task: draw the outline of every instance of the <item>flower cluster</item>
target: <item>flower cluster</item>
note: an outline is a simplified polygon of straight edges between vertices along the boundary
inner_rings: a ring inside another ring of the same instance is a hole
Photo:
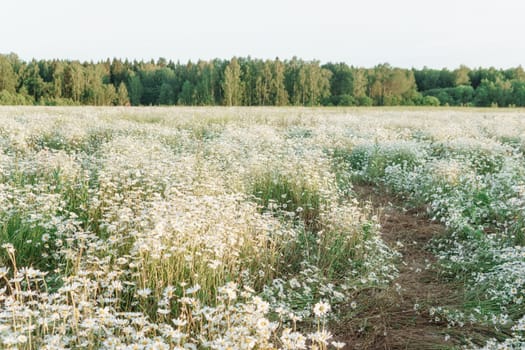
[[[394,125],[402,132],[393,133],[386,130],[394,124],[388,115],[379,123],[374,145],[366,138],[354,140],[355,145],[347,149],[346,157],[341,157],[348,165],[354,175],[365,180],[383,184],[415,205],[425,205],[431,218],[442,222],[448,229],[449,235],[435,240],[431,247],[439,259],[440,265],[444,272],[467,282],[468,308],[456,310],[440,306],[430,309],[431,316],[448,320],[450,325],[462,327],[466,324],[479,323],[495,327],[496,331],[514,332],[514,337],[501,344],[489,342],[486,348],[521,348],[524,332],[519,326],[525,311],[523,304],[525,281],[525,210],[524,186],[525,182],[523,152],[525,123],[516,115],[504,114],[485,116],[458,112],[454,112],[449,115],[401,118]]]
[[[349,196],[350,181],[334,163],[333,148],[349,146],[353,141],[346,116],[333,115],[325,122],[313,112],[256,109],[227,111],[219,109],[111,109],[95,108],[19,109],[0,109],[0,240],[4,244],[0,252],[0,347],[7,349],[58,349],[75,348],[98,349],[268,349],[341,348],[345,345],[334,338],[328,327],[329,320],[338,317],[337,304],[351,302],[361,289],[389,284],[396,277],[395,254],[381,239],[376,218]]]

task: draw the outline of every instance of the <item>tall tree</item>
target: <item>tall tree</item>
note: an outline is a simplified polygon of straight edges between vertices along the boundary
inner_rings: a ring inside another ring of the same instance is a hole
[[[9,60],[5,55],[0,55],[0,91],[6,90],[8,92],[14,94],[16,91],[17,77]]]
[[[194,104],[199,105],[214,105],[214,91],[213,86],[216,79],[214,69],[213,62],[199,61],[195,67],[196,72],[195,75],[197,80],[195,85],[194,94],[195,99]]]
[[[52,97],[57,98],[61,98],[64,88],[64,66],[63,62],[59,61],[54,61],[52,64],[52,94],[51,92]]]
[[[234,57],[226,67],[224,73],[224,80],[222,85],[224,93],[224,100],[223,104],[229,106],[241,105],[242,99],[242,92],[241,71],[240,66],[238,60]]]
[[[130,104],[130,102],[127,88],[123,81],[121,81],[117,89],[117,97],[116,104],[118,105],[125,106]]]
[[[45,87],[44,81],[40,75],[40,68],[37,62],[34,60],[29,63],[25,70],[23,71],[22,82],[23,80],[23,85],[26,89],[29,94],[37,101],[44,95],[44,91]]]
[[[80,63],[76,61],[70,63],[65,67],[64,71],[63,96],[71,99],[76,102],[80,102],[84,87],[85,83],[83,71],[84,69]]]
[[[113,85],[117,87],[119,86],[121,82],[125,82],[127,81],[129,77],[129,73],[128,68],[125,63],[124,63],[119,59],[114,58],[111,63],[110,66],[110,81]]]
[[[139,76],[134,73],[133,72],[130,76],[129,81],[129,96],[131,105],[136,106],[140,105],[143,93],[143,88],[141,80]]]
[[[353,84],[352,95],[356,98],[361,98],[365,96],[366,96],[368,81],[365,69],[358,68],[354,68],[353,73]]]
[[[272,104],[270,100],[270,96],[272,87],[273,77],[271,64],[270,60],[265,62],[259,62],[258,73],[256,79],[255,87],[256,97],[256,104],[266,106],[264,105]]]
[[[273,105],[281,106],[285,106],[289,103],[289,99],[285,84],[285,65],[277,57],[273,64],[271,91],[270,90],[271,100]]]
[[[460,65],[460,67],[454,71],[454,80],[455,86],[464,85],[470,85],[470,79],[469,77],[470,69],[464,65]]]
[[[161,86],[159,94],[158,103],[160,105],[170,105],[174,104],[175,98],[174,94],[173,89],[169,83],[165,82],[161,85]]]
[[[179,98],[178,103],[182,105],[192,105],[194,104],[193,91],[194,91],[193,84],[188,80],[187,80],[182,84],[182,89],[179,95]]]
[[[345,63],[338,63],[336,64],[330,63],[323,66],[323,68],[328,69],[332,74],[330,80],[330,91],[332,96],[349,95],[353,94],[353,73],[350,67]]]
[[[112,105],[116,97],[116,88],[111,84],[109,84],[109,65],[87,65],[84,70],[84,90],[82,96],[83,103],[90,105]],[[108,81],[108,85],[104,83]]]

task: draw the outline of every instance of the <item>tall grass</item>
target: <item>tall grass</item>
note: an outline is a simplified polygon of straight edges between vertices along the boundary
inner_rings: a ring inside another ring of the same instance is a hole
[[[251,191],[260,207],[262,212],[273,212],[277,215],[287,215],[292,218],[296,217],[302,221],[307,230],[312,231],[318,229],[320,224],[320,214],[324,206],[328,204],[322,197],[317,189],[310,187],[299,179],[289,179],[285,175],[274,172],[270,172],[265,174],[261,174],[253,181]]]

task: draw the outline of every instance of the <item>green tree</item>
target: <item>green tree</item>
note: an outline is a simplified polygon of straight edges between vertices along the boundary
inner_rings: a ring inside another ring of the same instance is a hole
[[[161,86],[158,101],[157,103],[160,105],[173,105],[174,103],[174,93],[172,88],[170,84],[164,82]]]
[[[514,69],[513,70],[513,74],[511,78],[511,79],[516,80],[521,82],[525,82],[525,71],[521,65],[520,65]]]
[[[322,67],[328,69],[332,74],[330,80],[330,90],[332,97],[338,98],[338,96],[347,95],[353,95],[353,73],[350,67],[345,63],[338,63],[336,64],[330,63],[327,64]]]
[[[470,76],[469,78],[470,69],[464,65],[461,65],[459,68],[454,71],[454,82],[455,86],[464,85],[470,85]]]
[[[9,60],[6,55],[0,55],[0,91],[4,90],[13,95],[16,91],[17,81],[17,77]]]
[[[508,106],[513,101],[511,100],[512,94],[512,84],[510,81],[506,81],[502,80],[498,77],[495,81],[491,81],[487,79],[483,79],[480,85],[476,90],[475,97],[475,102],[477,106],[487,107],[495,105],[503,107]]]
[[[242,99],[242,86],[240,64],[239,66],[238,60],[234,57],[226,67],[224,73],[224,80],[222,85],[224,94],[224,100],[223,105],[230,106],[241,105]]]
[[[55,61],[52,65],[52,91],[51,93],[52,97],[57,98],[61,98],[62,96],[63,91],[64,87],[64,64],[60,61]]]
[[[375,104],[380,105],[385,105],[385,97],[387,97],[387,84],[386,84],[389,79],[391,68],[388,63],[384,64],[378,65],[371,70],[369,75],[370,83],[370,97],[374,100]]]
[[[525,107],[525,81],[514,80],[512,83],[512,103],[517,106],[521,107]]]
[[[130,104],[130,102],[127,88],[123,81],[121,81],[117,89],[117,95],[116,104],[118,105],[125,106]]]
[[[64,68],[63,87],[63,91],[62,95],[67,98],[69,98],[76,102],[80,102],[81,97],[83,92],[85,83],[83,71],[84,70],[82,66],[79,62],[75,61],[70,63]]]
[[[289,63],[291,65],[288,76],[288,80],[292,82],[291,85],[292,88],[291,99],[292,104],[297,105],[319,105],[322,99],[330,95],[330,82],[331,72],[328,70],[320,67],[319,61],[306,62],[294,59]]]
[[[213,86],[215,83],[216,78],[215,73],[213,62],[199,61],[195,67],[196,72],[195,73],[196,81],[194,91],[194,104],[199,105],[214,105],[214,90]]]
[[[182,105],[193,105],[193,86],[191,82],[187,80],[183,83],[182,89],[179,95],[179,98],[178,103]]]
[[[10,92],[8,90],[4,89],[5,90],[0,90],[0,105],[30,105],[34,103],[34,100],[29,96],[23,94]]]
[[[422,104],[426,106],[438,106],[440,105],[440,101],[437,97],[431,96],[425,96],[422,101]]]
[[[355,98],[359,99],[366,96],[368,81],[366,73],[366,70],[358,68],[355,68],[353,72],[353,85],[352,94]]]
[[[285,84],[285,66],[283,62],[276,58],[272,65],[272,79],[270,93],[271,104],[279,106],[284,106],[289,103],[288,99],[289,99]]]
[[[420,92],[434,89],[443,88],[447,88],[455,86],[455,77],[454,73],[446,69],[438,70],[425,67],[421,70],[413,70],[414,75],[418,91]]]
[[[129,82],[129,97],[131,105],[136,106],[140,105],[143,93],[143,88],[141,80],[139,76],[134,73],[130,75]]]
[[[95,65],[91,65],[84,66],[84,89],[82,95],[82,103],[90,105],[112,105],[116,98],[116,88],[111,84],[109,84],[109,69],[107,66],[99,64]],[[104,84],[105,80],[108,84]]]
[[[388,86],[386,86],[386,91],[388,98],[390,98],[393,105],[403,104],[404,105],[409,104],[413,104],[413,102],[417,97],[417,87],[415,81],[414,75],[412,71],[398,68],[394,68],[390,73],[388,80],[384,83]]]
[[[122,62],[121,60],[117,59],[114,58],[111,63],[110,68],[110,81],[113,85],[117,87],[120,86],[120,83],[128,81],[129,77],[129,72],[127,66],[127,64]]]
[[[413,72],[409,70],[405,70],[398,68],[393,68],[388,64],[382,64],[375,67],[372,71],[371,80],[370,95],[374,100],[376,105],[388,105],[411,104],[416,97],[417,87]]]
[[[26,89],[29,94],[33,97],[35,101],[39,101],[44,94],[44,90],[45,86],[44,81],[40,75],[40,70],[39,66],[34,59],[26,68],[23,73],[22,82],[23,80],[23,85]]]
[[[253,60],[249,57],[245,58],[239,58],[238,60],[241,70],[240,78],[241,94],[240,102],[237,104],[240,105],[250,106],[258,104],[257,88],[256,84],[257,78],[260,74],[260,69],[258,66],[261,61],[259,60]]]
[[[270,61],[265,62],[260,64],[258,73],[256,79],[255,87],[256,97],[256,104],[261,105],[265,105],[272,104],[271,99],[271,94],[273,78],[272,65]]]

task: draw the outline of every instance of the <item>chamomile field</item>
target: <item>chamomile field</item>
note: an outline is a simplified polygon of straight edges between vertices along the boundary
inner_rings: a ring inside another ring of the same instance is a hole
[[[1,107],[0,112],[0,349],[355,349],[363,348],[516,349],[525,347],[525,111],[518,109],[444,109],[180,108]]]

